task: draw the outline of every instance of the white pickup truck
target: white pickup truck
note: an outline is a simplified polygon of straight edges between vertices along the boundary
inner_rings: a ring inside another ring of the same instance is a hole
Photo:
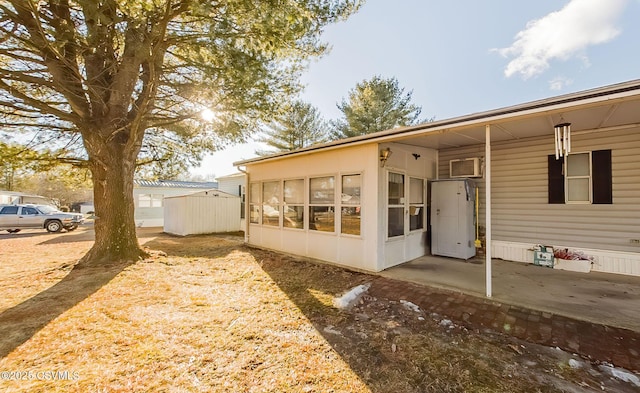
[[[77,228],[84,220],[83,215],[75,213],[71,213],[61,212],[50,206],[42,205],[0,205],[0,230],[6,230],[10,233],[16,233],[23,229],[38,229],[43,228],[50,232],[59,232],[63,229],[71,231]]]

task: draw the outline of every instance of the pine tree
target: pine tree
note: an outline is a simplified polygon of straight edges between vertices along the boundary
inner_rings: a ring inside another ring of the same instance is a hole
[[[384,79],[379,76],[375,76],[371,79],[360,82],[349,92],[348,100],[344,99],[336,106],[343,113],[342,118],[331,122],[332,129],[331,133],[332,139],[342,139],[390,129],[398,127],[416,124],[422,108],[411,103],[412,91],[405,93],[405,88],[400,88],[397,78]]]
[[[266,144],[272,149],[268,150],[260,151],[255,152],[260,155],[265,155],[280,152],[291,151],[327,141],[328,132],[328,125],[322,118],[317,108],[308,103],[297,101],[292,104],[286,106],[282,114],[264,131],[264,136],[256,140]]]
[[[96,219],[94,245],[82,260],[87,263],[107,263],[120,260],[135,260],[146,254],[138,244],[134,223],[133,178],[138,164],[159,161],[168,166],[178,164],[195,155],[214,150],[228,142],[242,140],[275,112],[282,102],[289,100],[300,91],[299,76],[310,60],[326,53],[328,47],[318,38],[326,25],[345,19],[359,8],[361,0],[259,1],[235,0],[208,1],[194,0],[5,0],[0,3],[0,115],[3,119],[2,138],[19,128],[35,133],[53,134],[56,143],[75,156],[63,157],[66,163],[75,160],[89,168],[93,182]],[[211,122],[200,117],[206,107],[217,115]]]

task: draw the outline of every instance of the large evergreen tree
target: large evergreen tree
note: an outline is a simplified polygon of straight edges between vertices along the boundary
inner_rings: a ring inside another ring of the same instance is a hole
[[[16,182],[27,174],[31,174],[34,169],[39,169],[40,163],[38,153],[26,147],[15,143],[11,144],[0,141],[0,189],[8,191],[16,190]]]
[[[359,0],[292,0],[272,1],[250,0],[0,0],[0,111],[5,127],[57,135],[57,142],[69,155],[65,160],[86,163],[92,174],[96,215],[94,246],[83,259],[87,263],[99,263],[114,260],[135,260],[144,254],[137,241],[133,216],[133,177],[139,161],[158,159],[176,161],[175,152],[198,153],[210,150],[226,141],[240,139],[283,102],[299,90],[298,76],[310,58],[322,55],[327,47],[318,40],[324,26],[347,17],[359,7]],[[209,107],[216,115],[214,122],[202,122],[199,113]]]
[[[318,109],[310,104],[300,101],[295,102],[283,108],[283,112],[269,126],[264,132],[263,136],[256,140],[264,143],[269,146],[270,150],[260,151],[255,153],[262,155],[295,150],[327,141],[328,129],[327,123],[323,119]]]
[[[379,76],[375,76],[371,79],[360,82],[348,93],[348,99],[344,99],[337,106],[342,113],[342,117],[332,122],[332,129],[331,134],[333,139],[340,139],[362,135],[394,128],[416,124],[422,108],[411,103],[412,91],[405,93],[405,88],[400,88],[397,78],[385,79]]]

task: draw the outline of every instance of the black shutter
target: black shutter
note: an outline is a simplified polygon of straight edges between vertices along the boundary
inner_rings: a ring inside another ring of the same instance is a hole
[[[612,173],[611,150],[592,151],[592,177],[593,195],[592,204],[612,204]]]
[[[563,166],[564,160],[563,158],[556,159],[555,155],[548,155],[548,204],[565,204],[565,198]]]

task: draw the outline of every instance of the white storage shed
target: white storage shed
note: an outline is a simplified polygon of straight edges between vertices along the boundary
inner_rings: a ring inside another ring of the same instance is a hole
[[[189,194],[164,198],[164,232],[182,236],[197,234],[232,232],[241,230],[240,217],[238,213],[241,203],[240,197],[222,192],[215,189],[210,189]]]

